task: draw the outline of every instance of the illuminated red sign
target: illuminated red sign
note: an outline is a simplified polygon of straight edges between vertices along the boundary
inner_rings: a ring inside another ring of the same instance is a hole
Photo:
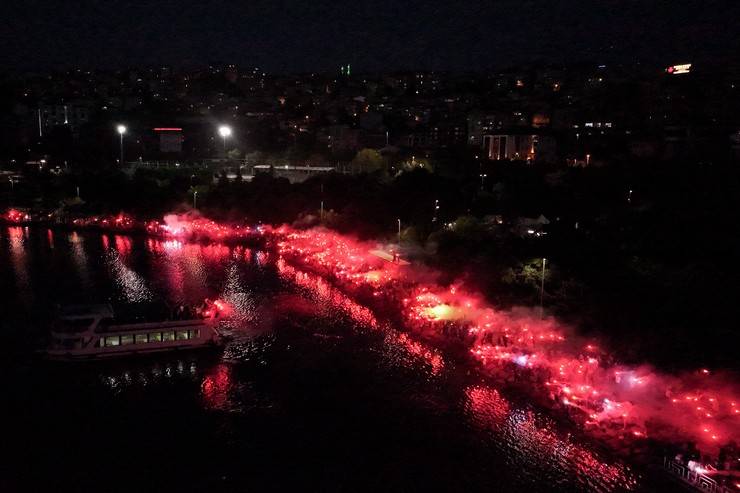
[[[181,129],[183,128],[175,127],[157,127],[153,129],[153,130],[157,132],[176,131],[178,132],[183,130]]]

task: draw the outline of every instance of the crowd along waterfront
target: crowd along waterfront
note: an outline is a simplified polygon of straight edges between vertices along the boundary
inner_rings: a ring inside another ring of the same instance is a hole
[[[636,474],[618,462],[609,463],[590,447],[547,429],[549,417],[526,406],[517,409],[492,384],[521,390],[537,404],[553,410],[554,416],[566,416],[615,450],[634,455],[655,439],[671,444],[693,439],[704,453],[717,454],[720,446],[737,439],[738,410],[732,383],[706,368],[680,377],[663,375],[646,367],[619,366],[596,341],[582,341],[552,319],[543,320],[527,312],[501,312],[492,308],[481,296],[466,291],[464,285],[437,285],[435,273],[381,259],[369,252],[373,247],[324,230],[254,229],[249,234],[268,236],[268,246],[259,250],[218,242],[245,236],[245,229],[220,225],[208,221],[172,216],[162,223],[148,223],[147,228],[156,238],[34,229],[17,226],[6,229],[4,275],[16,286],[22,307],[37,306],[31,300],[44,291],[32,272],[64,247],[64,258],[72,261],[75,280],[67,280],[67,287],[81,291],[97,283],[90,276],[114,282],[103,293],[134,303],[161,297],[177,302],[187,298],[220,295],[235,307],[237,333],[245,326],[266,328],[266,319],[281,325],[285,313],[322,345],[348,347],[336,338],[369,338],[368,344],[379,344],[392,361],[410,361],[424,369],[416,378],[440,381],[464,394],[461,421],[483,426],[487,439],[506,442],[502,455],[509,461],[511,452],[506,447],[541,447],[533,456],[558,457],[557,469],[576,484],[588,477],[579,489],[628,490],[641,487]],[[222,398],[231,392],[233,367],[219,362],[217,374],[202,378],[201,393],[213,391]],[[226,359],[241,362],[254,358],[252,342],[231,344],[225,351]],[[452,384],[461,368],[477,368],[486,379],[478,381],[469,376]],[[214,276],[210,261],[222,267],[209,284],[198,276]],[[515,465],[523,471],[545,466],[521,462]],[[261,282],[244,282],[244,268],[249,279],[259,270]],[[194,235],[212,240],[203,244],[187,241]],[[286,337],[285,333],[270,329],[271,337]],[[259,299],[254,292],[274,286]],[[362,349],[353,345],[347,357]],[[97,244],[91,252],[90,237]],[[601,471],[597,478],[589,477],[595,471]],[[54,289],[45,295],[54,298]]]

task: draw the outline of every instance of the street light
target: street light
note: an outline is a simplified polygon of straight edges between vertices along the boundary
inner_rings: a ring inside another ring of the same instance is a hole
[[[218,132],[221,137],[222,137],[223,141],[223,146],[224,156],[226,153],[226,141],[227,137],[231,136],[232,132],[232,128],[226,125],[222,125],[218,128]]]
[[[196,190],[194,191],[193,204],[193,209],[197,209],[197,199],[198,191]]]
[[[545,273],[546,265],[546,258],[542,257],[542,275],[541,280],[540,303],[540,317],[543,318],[544,314],[543,306],[544,294]]]
[[[400,247],[401,241],[401,219],[399,218],[397,219],[398,227],[398,243]]]
[[[127,130],[126,126],[122,124],[118,124],[116,128],[118,133],[119,133],[120,139],[120,157],[119,164],[123,166],[123,137]]]

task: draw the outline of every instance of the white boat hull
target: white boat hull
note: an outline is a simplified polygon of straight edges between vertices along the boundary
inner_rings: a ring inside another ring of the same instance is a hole
[[[216,347],[221,340],[213,326],[215,321],[213,319],[171,320],[167,321],[105,326],[97,317],[85,330],[78,332],[52,332],[52,343],[45,353],[49,359],[66,361],[103,359],[126,356],[139,355],[161,352],[190,350]],[[88,319],[83,317],[86,324]]]

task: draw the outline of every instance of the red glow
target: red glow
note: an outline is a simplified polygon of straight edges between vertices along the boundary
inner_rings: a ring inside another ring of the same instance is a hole
[[[182,131],[182,128],[176,127],[155,127],[153,130],[157,132],[166,132],[171,131],[178,132]]]
[[[740,396],[736,382],[725,382],[719,374],[705,368],[679,375],[661,373],[647,365],[621,365],[600,342],[581,339],[570,329],[553,318],[542,319],[529,310],[498,310],[479,293],[469,289],[463,283],[441,284],[439,273],[418,266],[386,261],[370,253],[377,246],[360,242],[327,230],[298,231],[286,226],[275,229],[261,226],[253,228],[222,224],[204,218],[170,215],[161,222],[136,223],[125,214],[108,217],[96,217],[73,221],[74,225],[126,230],[136,226],[161,239],[154,239],[151,248],[172,252],[187,249],[187,240],[195,238],[213,241],[197,250],[207,257],[220,260],[232,254],[222,241],[263,236],[275,241],[276,250],[255,252],[254,259],[260,266],[272,261],[282,277],[309,292],[318,309],[339,309],[359,324],[374,328],[382,327],[377,315],[381,309],[393,312],[407,332],[393,337],[407,352],[427,362],[435,373],[444,370],[444,357],[438,348],[464,348],[482,371],[492,378],[507,382],[516,381],[538,402],[568,415],[592,434],[614,443],[617,439],[626,442],[651,438],[678,441],[694,440],[707,453],[716,452],[720,446],[732,440],[740,441]],[[229,309],[223,300],[218,300],[205,311],[206,316]],[[116,236],[115,246],[122,254],[130,251],[130,244]]]
[[[20,211],[15,209],[9,209],[5,215],[6,220],[11,223],[18,224],[30,220],[29,214]]]
[[[665,429],[672,430],[667,439],[694,439],[708,451],[716,451],[720,441],[738,438],[738,407],[721,404],[712,396],[738,392],[720,381],[714,381],[708,368],[695,373],[701,380],[690,375],[676,376],[662,374],[647,366],[630,366],[607,362],[614,359],[597,344],[580,342],[567,328],[553,319],[542,319],[527,311],[500,311],[489,305],[480,294],[466,290],[463,284],[446,286],[419,280],[434,278],[437,274],[412,266],[406,267],[380,260],[369,252],[373,247],[325,230],[296,231],[284,230],[283,239],[278,245],[280,255],[292,264],[313,272],[347,292],[361,297],[370,289],[372,297],[368,303],[396,302],[401,306],[406,326],[416,337],[445,344],[452,342],[469,345],[471,355],[490,375],[509,380],[515,373],[538,401],[548,401],[555,407],[566,405],[566,411],[575,421],[584,421],[597,436],[625,438],[625,429],[634,441],[647,438],[649,423],[658,423]],[[695,433],[695,420],[711,420],[714,424],[712,433]],[[694,406],[682,407],[683,401],[672,396],[690,394],[686,400]]]

